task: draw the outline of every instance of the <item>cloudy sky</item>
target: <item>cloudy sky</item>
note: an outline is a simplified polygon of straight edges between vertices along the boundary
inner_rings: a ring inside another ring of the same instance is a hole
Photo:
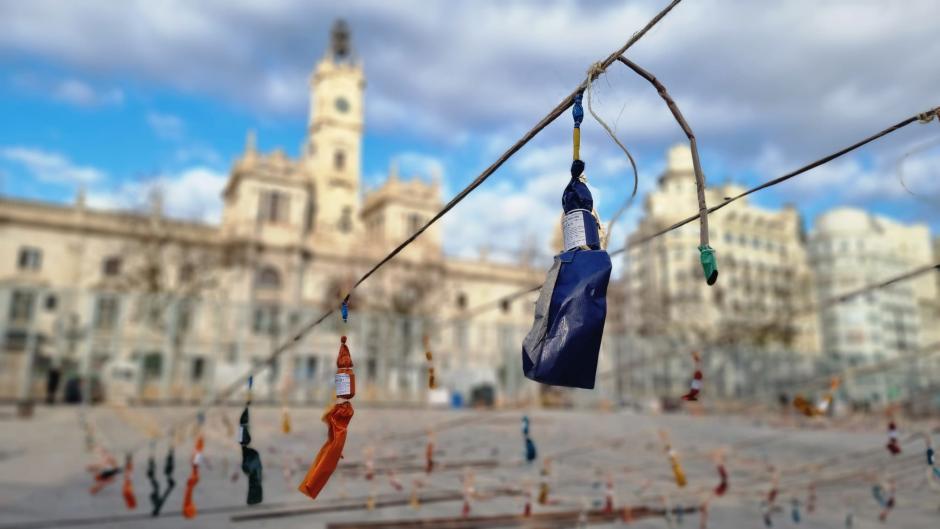
[[[212,221],[220,217],[219,191],[249,129],[256,129],[262,150],[281,147],[296,156],[304,136],[309,72],[325,49],[330,24],[338,17],[347,18],[368,79],[363,181],[371,186],[383,180],[391,159],[398,159],[405,174],[443,173],[449,195],[471,179],[582,80],[589,65],[618,47],[667,1],[610,2],[388,1],[311,2],[306,0],[242,1],[0,1],[0,194],[67,202],[82,184],[95,205],[134,208],[149,183],[162,184],[171,214]],[[940,38],[937,31],[940,7],[937,1],[797,0],[767,3],[738,0],[686,0],[628,54],[658,76],[671,91],[699,138],[709,181],[751,184],[773,177],[940,103]],[[757,196],[755,201],[770,208],[797,202],[809,222],[828,207],[852,204],[940,230],[940,123],[912,126],[852,155]],[[450,252],[472,254],[481,244],[513,248],[528,240],[546,241],[556,221],[570,158],[570,120],[566,114],[454,211],[447,225]],[[667,146],[685,139],[650,86],[616,63],[595,85],[595,108],[637,156],[643,192],[654,187]],[[626,162],[590,117],[586,118],[583,152],[603,217],[613,213],[631,185]],[[616,235],[622,238],[641,212],[636,207]],[[901,158],[905,181],[919,197],[910,196],[897,180]]]

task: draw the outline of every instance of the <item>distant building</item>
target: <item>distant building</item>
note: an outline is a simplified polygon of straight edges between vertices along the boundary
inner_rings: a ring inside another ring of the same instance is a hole
[[[812,278],[806,255],[800,215],[792,206],[776,211],[756,206],[744,198],[709,216],[711,246],[716,250],[720,276],[714,286],[706,286],[699,260],[699,229],[697,221],[643,244],[635,244],[639,240],[695,213],[697,209],[695,182],[690,150],[686,145],[676,145],[668,151],[666,169],[659,179],[657,188],[647,196],[642,217],[636,230],[629,235],[625,274],[627,295],[631,308],[628,312],[628,324],[642,334],[669,334],[683,337],[692,345],[731,338],[738,341],[781,345],[811,356],[820,352],[815,318],[797,312],[812,300]],[[733,184],[717,185],[711,183],[706,191],[707,204],[716,205],[744,190]]]
[[[829,299],[936,262],[928,227],[923,224],[908,225],[854,208],[838,208],[821,215],[817,220],[809,244],[812,265],[815,271],[817,290],[820,299]],[[937,317],[938,274],[930,273],[911,280],[898,283],[823,309],[820,313],[824,353],[844,366],[872,363],[908,355],[913,357],[919,349],[935,341],[940,322]],[[855,396],[877,400],[896,398],[900,389],[879,379],[868,382],[863,391],[856,387]],[[871,386],[876,382],[884,387]],[[913,368],[913,363],[904,367]]]
[[[194,398],[216,391],[257,363],[302,324],[337,306],[356,278],[442,208],[440,180],[401,179],[394,165],[386,183],[362,194],[361,169],[365,75],[351,48],[348,29],[341,22],[334,27],[331,47],[311,74],[308,130],[300,158],[292,159],[281,150],[260,153],[251,133],[223,191],[224,207],[220,226],[164,218],[158,195],[147,212],[118,212],[89,209],[80,195],[72,206],[0,198],[0,312],[1,398],[40,390],[44,371],[59,365],[65,372],[98,374],[114,365],[125,366],[132,398]],[[336,316],[295,345],[258,381],[259,395],[274,398],[329,398],[340,334],[348,334],[364,398],[415,399],[426,391],[426,363],[421,336],[430,335],[438,383],[467,397],[474,390],[490,393],[521,376],[519,345],[532,317],[532,295],[474,314],[472,308],[539,283],[545,273],[523,264],[445,258],[438,223],[355,293],[349,325],[343,326]]]

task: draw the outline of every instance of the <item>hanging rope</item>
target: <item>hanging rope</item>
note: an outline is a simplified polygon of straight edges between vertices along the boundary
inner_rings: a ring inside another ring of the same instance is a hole
[[[592,109],[592,97],[593,91],[592,82],[604,72],[605,67],[600,63],[594,63],[587,73],[586,82],[587,105],[589,113],[602,127],[615,144],[624,152],[630,163],[633,173],[633,188],[628,198],[612,217],[608,224],[603,241],[602,247],[607,248],[609,238],[613,231],[613,227],[625,211],[631,207],[638,190],[638,172],[636,163],[630,152],[618,138],[609,125]],[[576,120],[575,133],[575,154],[574,159],[579,159],[580,127],[580,120]]]
[[[904,164],[909,157],[914,154],[926,150],[935,146],[940,145],[940,139],[935,139],[917,146],[904,154],[896,163],[896,167],[899,183],[906,192],[915,198],[931,205],[937,205],[937,199],[914,192],[907,184],[904,173]],[[921,120],[920,123],[927,123]]]

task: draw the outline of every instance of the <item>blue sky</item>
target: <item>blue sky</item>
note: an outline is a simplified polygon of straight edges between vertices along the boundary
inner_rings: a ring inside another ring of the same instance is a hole
[[[372,185],[382,180],[391,159],[398,159],[405,174],[443,173],[447,199],[576,85],[592,61],[602,58],[644,23],[663,2],[459,2],[451,4],[363,1],[343,5],[285,0],[278,2],[0,2],[0,191],[5,195],[58,202],[71,200],[80,184],[95,204],[106,207],[136,207],[144,184],[155,181],[166,186],[170,213],[205,220],[218,218],[220,187],[250,128],[256,130],[262,151],[279,147],[296,156],[305,131],[308,73],[325,48],[329,24],[338,16],[347,18],[368,79],[363,181]],[[778,3],[774,10],[744,2],[691,1],[681,5],[630,54],[667,84],[699,136],[709,180],[751,184],[776,176],[940,102],[940,43],[933,24],[940,12],[937,2],[813,2],[797,0]],[[903,170],[909,186],[926,198],[911,197],[898,183],[898,161],[917,146],[940,139],[940,123],[912,126],[875,145],[752,199],[771,208],[795,201],[808,219],[837,205],[856,205],[907,221],[922,221],[940,230],[940,143],[906,157]],[[567,116],[550,127],[456,211],[446,226],[452,253],[473,253],[481,244],[517,246],[527,239],[549,240],[568,166],[570,121]],[[595,106],[639,159],[643,193],[654,187],[666,147],[684,138],[650,87],[616,65],[595,86]],[[630,177],[622,157],[589,116],[585,124],[584,153],[603,217],[610,215],[624,198]],[[615,237],[622,237],[641,212],[636,207]],[[492,233],[515,232],[494,242]]]

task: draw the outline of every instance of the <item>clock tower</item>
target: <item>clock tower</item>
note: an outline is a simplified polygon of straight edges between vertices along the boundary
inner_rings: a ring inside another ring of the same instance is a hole
[[[361,62],[353,55],[349,29],[345,21],[339,20],[333,25],[329,47],[323,59],[317,64],[310,81],[310,104],[307,140],[305,146],[304,163],[313,176],[316,207],[316,231],[351,235],[357,228],[363,121],[363,96],[365,81]]]

